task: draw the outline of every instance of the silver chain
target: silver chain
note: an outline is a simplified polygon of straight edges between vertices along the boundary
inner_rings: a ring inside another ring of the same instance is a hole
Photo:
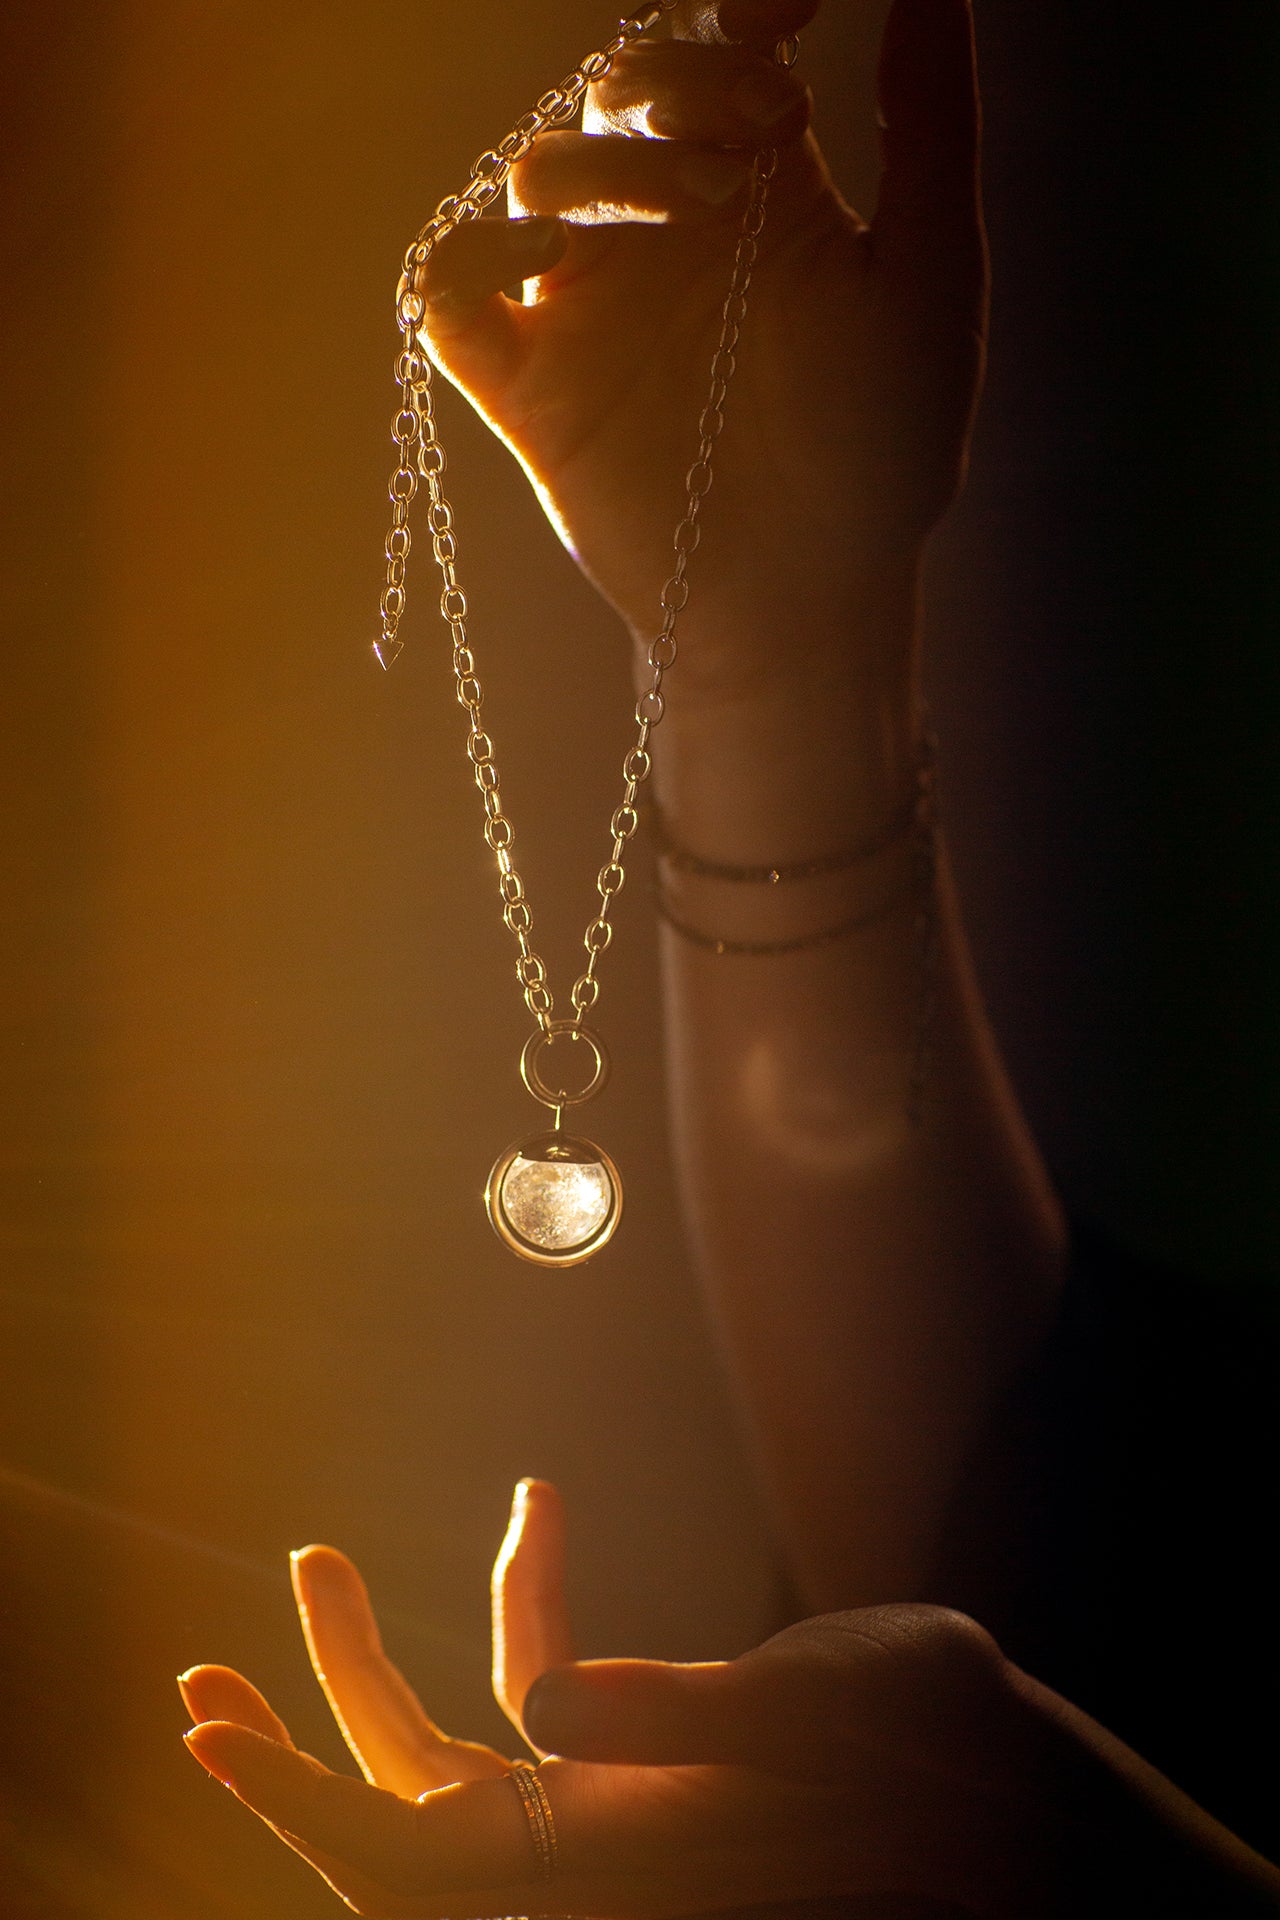
[[[531,944],[532,916],[522,878],[511,859],[514,830],[503,808],[493,742],[482,723],[483,692],[467,630],[468,600],[457,573],[458,546],[453,511],[442,486],[446,455],[439,440],[432,397],[432,365],[417,336],[428,310],[417,277],[440,241],[455,228],[478,217],[504,191],[510,171],[542,132],[571,120],[589,87],[605,77],[619,54],[671,12],[679,0],[652,0],[620,23],[615,36],[540,98],[498,145],[477,157],[466,189],[443,199],[405,253],[395,304],[401,340],[394,367],[400,398],[391,426],[397,461],[388,484],[393,514],[385,545],[388,572],[380,603],[382,633],[374,651],[386,669],[404,648],[398,632],[406,604],[405,575],[411,544],[408,509],[424,481],[434,558],[442,580],[440,612],[451,632],[457,698],[469,718],[467,750],[485,810],[484,839],[496,856],[503,917],[519,949],[515,970],[527,1005],[544,1035],[550,1033],[555,1005],[543,960]],[[698,452],[685,477],[685,504],[673,541],[676,562],[659,595],[661,625],[647,652],[650,680],[635,704],[636,737],[623,762],[623,795],[610,820],[611,847],[596,882],[600,903],[583,936],[587,960],[569,992],[576,1028],[599,995],[598,961],[612,940],[611,905],[625,883],[624,855],[639,822],[636,796],[651,771],[650,735],[664,715],[663,681],[677,656],[676,622],[689,597],[688,566],[699,542],[701,504],[712,484],[714,450],[723,426],[723,408],[732,376],[777,155],[764,148],[755,157],[698,431]],[[777,48],[778,63],[791,66],[797,43],[790,37]]]

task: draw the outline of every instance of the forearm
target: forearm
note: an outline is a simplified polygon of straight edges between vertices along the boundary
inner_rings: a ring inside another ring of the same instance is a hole
[[[676,919],[736,944],[778,944],[865,918],[843,938],[781,954],[712,953],[668,927],[663,942],[675,1148],[697,1259],[755,1442],[774,1514],[806,1605],[823,1609],[923,1593],[941,1508],[974,1423],[1045,1325],[1057,1284],[1062,1234],[1056,1206],[999,1062],[972,980],[944,849],[931,899],[921,896],[918,849],[906,834],[848,870],[772,886],[736,885],[668,869],[666,883]],[[729,695],[671,675],[668,715],[655,737],[655,786],[671,835],[706,859],[753,865],[821,858],[875,836],[909,798],[917,754],[918,708],[912,674],[915,579],[911,570],[843,617],[867,623],[855,646],[818,643],[797,667],[795,637],[779,635],[777,682]],[[936,952],[923,979],[918,918],[929,915]],[[911,1114],[913,1077],[925,1068],[918,1124]],[[857,652],[858,680],[837,664]]]
[[[1026,1820],[1020,1830],[1028,1846],[1029,1895],[1014,1903],[1020,1920],[1032,1912],[1049,1920],[1112,1920],[1140,1914],[1162,1915],[1162,1920],[1243,1920],[1280,1913],[1280,1870],[1257,1854],[1112,1733],[1039,1682],[1011,1667],[1007,1670],[1012,1691],[1029,1715],[1026,1777],[1052,1783],[1042,1791],[1038,1820]]]

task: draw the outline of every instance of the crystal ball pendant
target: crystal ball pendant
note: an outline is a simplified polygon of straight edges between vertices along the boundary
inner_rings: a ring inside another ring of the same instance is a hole
[[[509,1148],[494,1165],[485,1190],[485,1206],[495,1231],[516,1254],[539,1265],[566,1267],[586,1261],[611,1239],[622,1213],[622,1187],[617,1168],[607,1153],[589,1140],[556,1130],[536,1135]]]

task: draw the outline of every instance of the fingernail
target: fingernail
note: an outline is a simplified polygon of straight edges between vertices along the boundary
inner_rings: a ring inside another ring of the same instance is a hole
[[[508,222],[509,241],[526,257],[531,253],[549,253],[563,242],[563,231],[561,222],[553,216],[531,216]]]
[[[302,1574],[306,1574],[308,1581],[314,1582],[318,1579],[332,1584],[326,1571],[327,1563],[325,1552],[314,1544],[309,1544],[301,1548],[291,1550],[289,1556],[290,1581],[296,1595],[301,1593],[300,1579]]]
[[[738,154],[695,150],[682,157],[676,168],[677,178],[690,194],[712,206],[721,205],[733,196],[745,183],[750,167],[750,160]]]
[[[731,96],[734,107],[743,117],[762,127],[773,126],[798,106],[796,86],[782,71],[764,71],[748,74],[738,82]]]
[[[522,1512],[527,1502],[533,1482],[532,1477],[526,1477],[517,1482],[513,1492],[512,1509],[512,1515],[517,1516]]]
[[[197,1725],[188,1730],[183,1736],[184,1743],[191,1754],[210,1776],[216,1779],[225,1787],[230,1788],[232,1783],[225,1773],[213,1766],[208,1759],[200,1750],[196,1740],[201,1728]]]
[[[593,1730],[595,1702],[588,1690],[578,1686],[562,1672],[552,1668],[537,1676],[527,1692],[521,1711],[521,1721],[527,1734],[541,1748],[555,1748],[560,1745],[572,1748],[582,1739],[590,1740]]]

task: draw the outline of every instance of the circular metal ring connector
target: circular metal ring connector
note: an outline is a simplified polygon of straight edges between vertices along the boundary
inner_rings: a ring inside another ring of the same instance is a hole
[[[528,1091],[543,1104],[557,1111],[563,1107],[583,1104],[597,1094],[607,1081],[609,1070],[608,1056],[601,1041],[591,1029],[571,1020],[552,1021],[545,1030],[540,1028],[532,1034],[522,1050],[520,1065],[521,1077]],[[552,1085],[544,1075],[544,1056],[558,1043],[563,1054],[567,1044],[576,1051],[583,1050],[588,1057],[590,1076],[583,1084],[567,1086]]]

